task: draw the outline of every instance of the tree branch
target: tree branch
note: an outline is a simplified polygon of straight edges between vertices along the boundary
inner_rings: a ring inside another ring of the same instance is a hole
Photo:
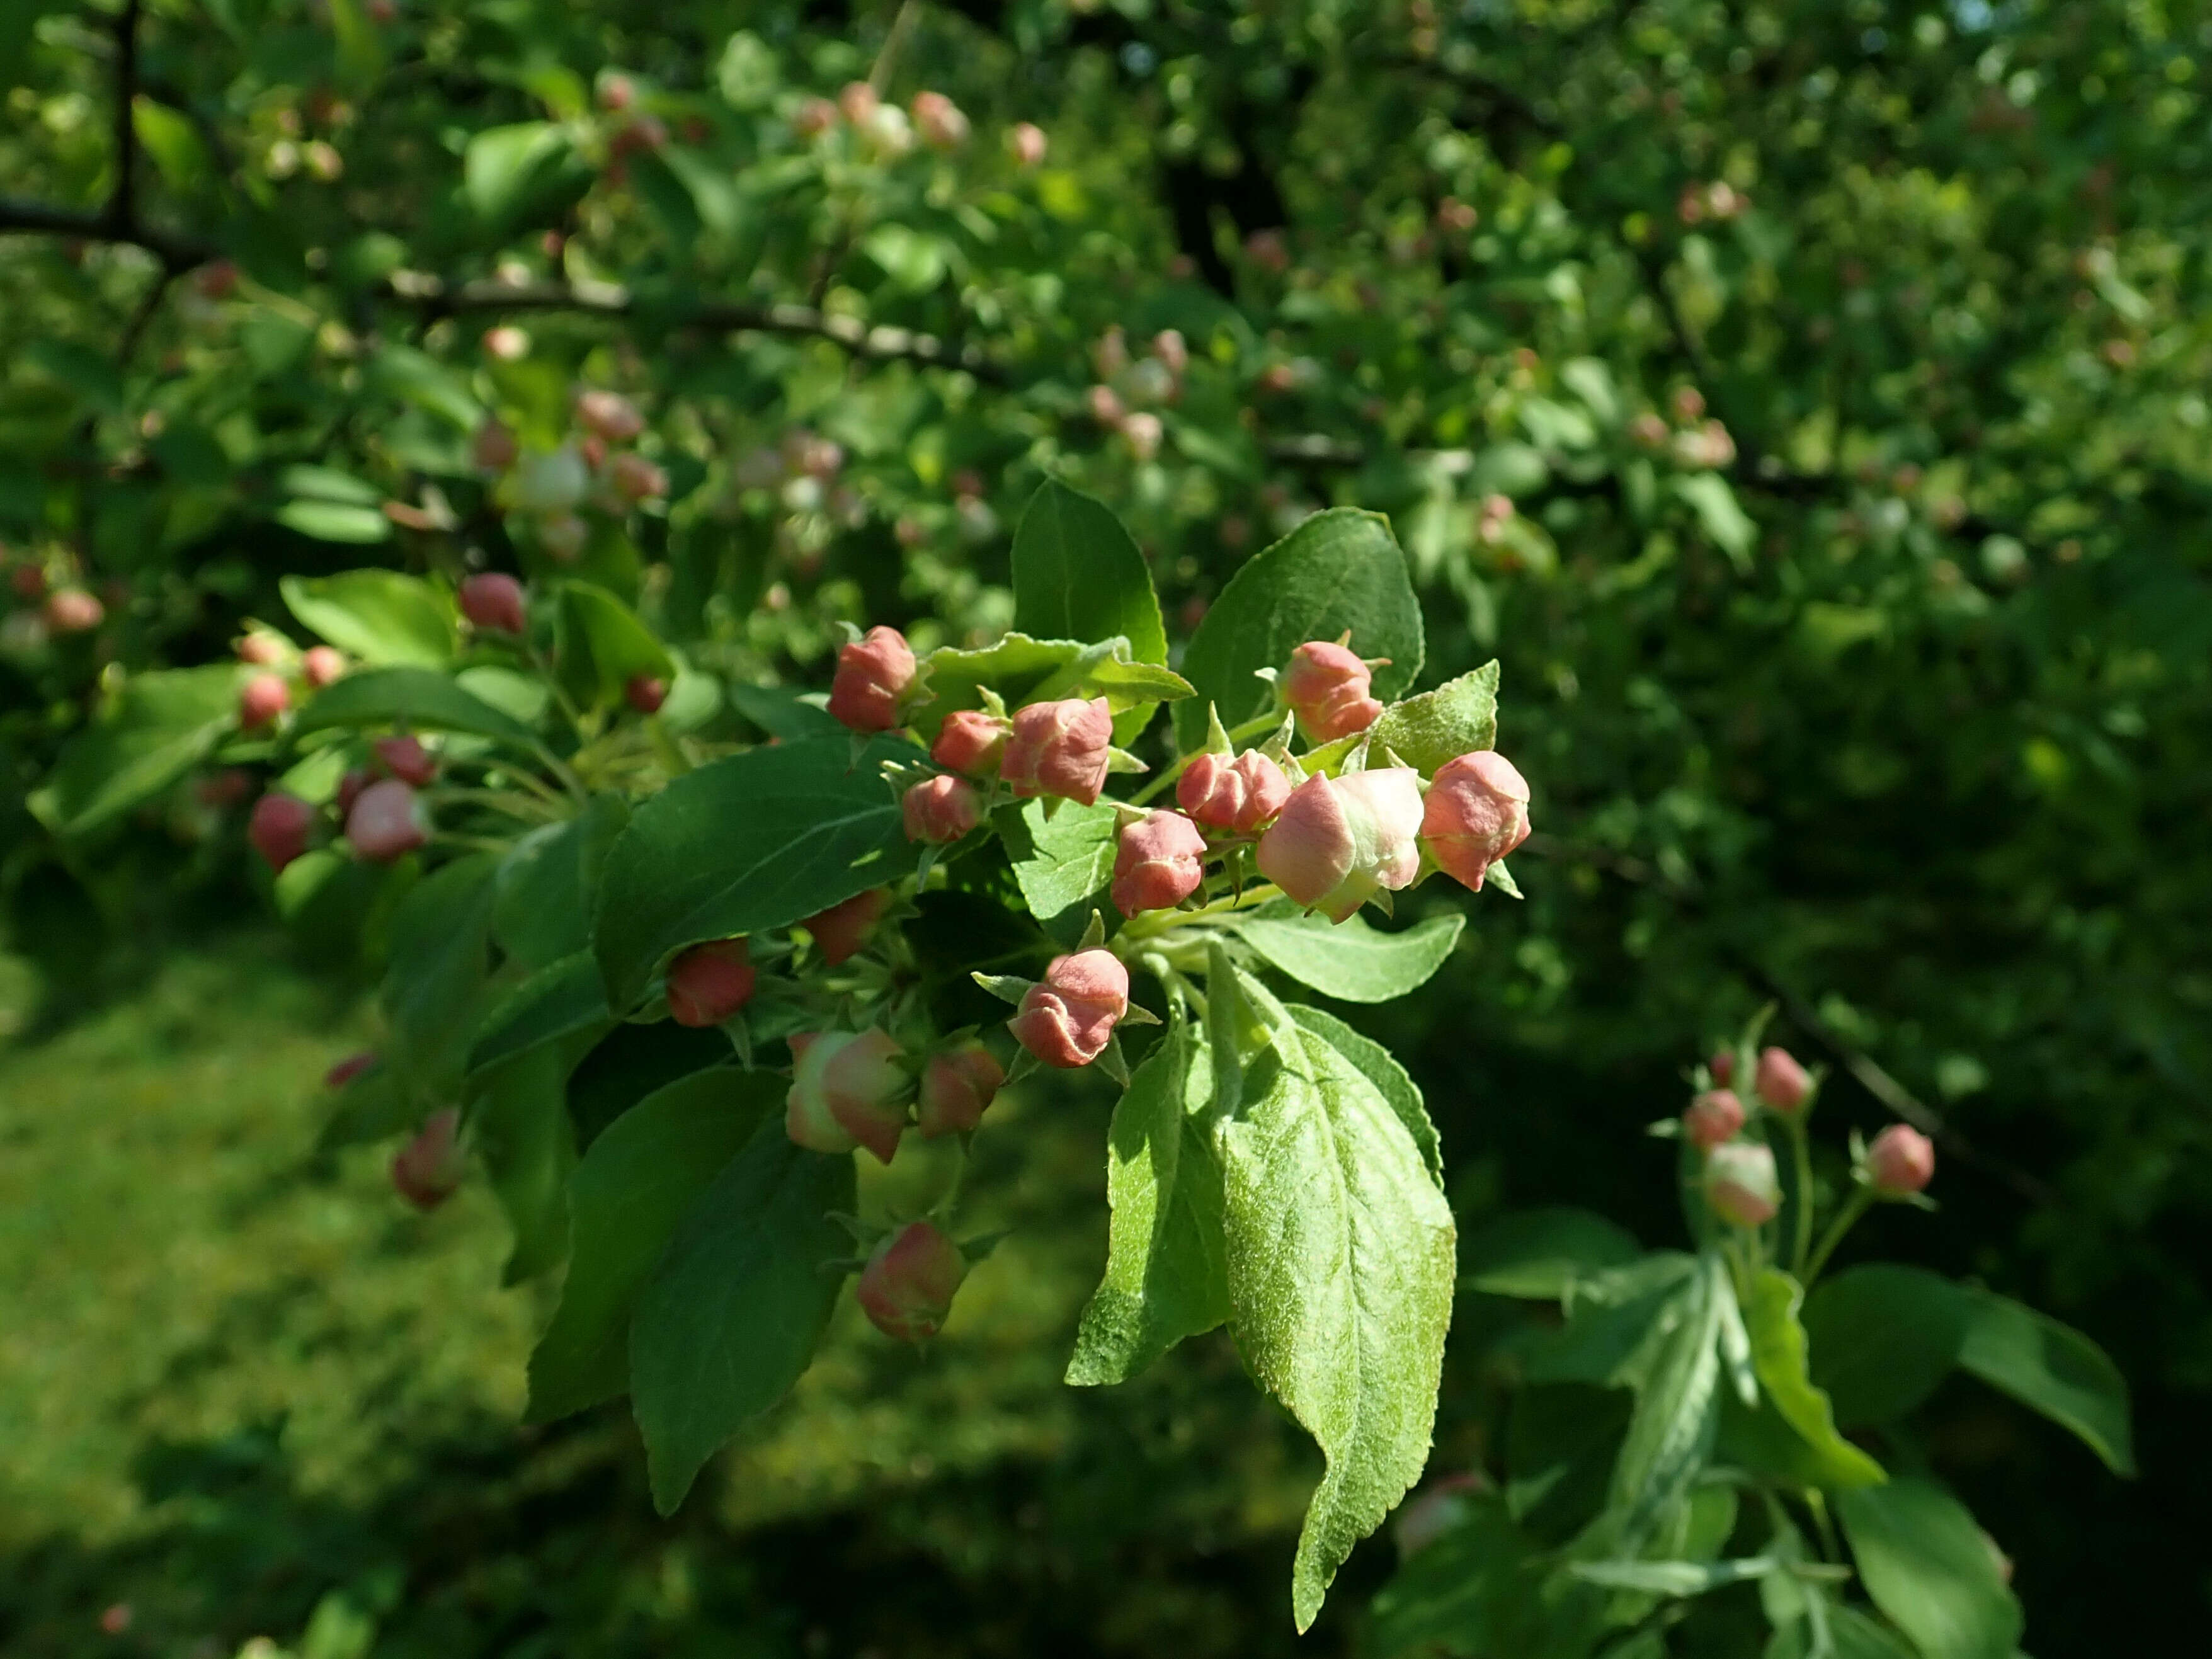
[[[118,52],[115,103],[113,116],[117,175],[106,214],[116,227],[128,230],[137,225],[136,173],[138,148],[135,127],[134,108],[138,81],[137,33],[142,0],[127,0],[115,23]]]
[[[154,255],[173,274],[216,258],[216,250],[196,239],[141,225],[118,223],[110,210],[91,212],[0,198],[0,236],[15,234],[56,234],[72,239],[137,246]]]

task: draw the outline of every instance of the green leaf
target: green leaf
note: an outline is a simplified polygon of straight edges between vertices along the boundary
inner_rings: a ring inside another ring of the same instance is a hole
[[[629,1334],[631,1390],[636,1419],[646,1443],[653,1499],[661,1515],[673,1513],[704,1462],[736,1431],[779,1400],[806,1368],[839,1292],[842,1276],[828,1265],[850,1253],[850,1241],[826,1216],[854,1206],[854,1171],[850,1156],[826,1157],[795,1146],[772,1115],[715,1179],[682,1222],[638,1301]]]
[[[1032,800],[1000,809],[994,818],[1024,899],[1038,924],[1062,943],[1072,946],[1079,940],[1095,908],[1112,918],[1112,908],[1101,902],[1110,882],[1119,836],[1115,807],[1105,799],[1088,807],[1061,800],[1048,817],[1044,800]]]
[[[545,1044],[586,1036],[586,1048],[612,1025],[595,956],[586,948],[543,968],[516,987],[483,1020],[471,1049],[466,1067],[471,1073],[483,1072]]]
[[[1822,1609],[1829,1639],[1828,1659],[1915,1659],[1913,1650],[1887,1626],[1856,1608],[1828,1601]],[[1815,1644],[1808,1620],[1800,1619],[1777,1630],[1764,1652],[1763,1659],[1812,1659]]]
[[[132,100],[131,125],[140,144],[154,161],[168,189],[180,197],[191,196],[210,173],[207,149],[189,117],[141,94]]]
[[[1602,1270],[1623,1265],[1638,1256],[1635,1237],[1610,1220],[1589,1211],[1561,1207],[1510,1212],[1486,1224],[1468,1240],[1462,1255],[1468,1287],[1489,1294],[1537,1300],[1565,1298],[1577,1281]]]
[[[678,667],[665,647],[640,618],[614,594],[589,583],[572,580],[562,584],[559,595],[557,653],[561,681],[578,703],[607,708],[622,705],[627,683],[635,678],[658,678],[666,684],[674,682]]]
[[[830,714],[818,698],[811,701],[785,688],[733,682],[726,688],[729,702],[746,720],[772,737],[785,740],[843,734],[847,729]]]
[[[1603,1531],[1618,1550],[1633,1550],[1662,1513],[1680,1500],[1705,1460],[1717,1428],[1721,1398],[1718,1338],[1733,1291],[1725,1265],[1716,1253],[1701,1256],[1680,1297],[1679,1316],[1666,1334],[1642,1386],[1614,1472]]]
[[[1529,1593],[1539,1544],[1515,1523],[1500,1497],[1480,1492],[1467,1496],[1468,1519],[1405,1559],[1373,1601],[1370,1632],[1377,1659],[1429,1659],[1437,1655],[1488,1655],[1547,1659],[1557,1651],[1533,1626],[1543,1613]]]
[[[539,198],[553,190],[571,155],[571,142],[564,128],[551,122],[530,122],[484,130],[470,137],[463,158],[463,191],[469,203],[490,226],[503,227],[521,220]]]
[[[1460,755],[1495,747],[1499,665],[1494,660],[1431,691],[1388,706],[1372,728],[1376,752],[1385,746],[1425,775]]]
[[[592,947],[591,926],[604,862],[614,840],[628,820],[629,807],[621,797],[609,793],[594,796],[584,813],[577,818],[535,829],[520,838],[503,858],[499,871],[493,921],[494,938],[509,956],[534,969]]]
[[[1185,1337],[1213,1329],[1230,1317],[1222,1179],[1211,1142],[1212,1072],[1204,1037],[1192,1026],[1179,1024],[1135,1072],[1115,1109],[1109,1133],[1107,1194],[1111,1212],[1108,1261],[1102,1281],[1084,1311],[1066,1381],[1078,1386],[1126,1382]]]
[[[2021,1607],[2002,1579],[1996,1556],[1970,1512],[1947,1492],[1925,1480],[1901,1478],[1881,1486],[1847,1489],[1836,1494],[1836,1508],[1867,1591],[1877,1607],[1911,1639],[1925,1659],[2013,1659],[2023,1625]]]
[[[45,781],[28,798],[29,807],[40,822],[59,836],[76,837],[100,828],[168,789],[208,755],[234,723],[240,670],[227,664],[130,676],[101,702],[92,720],[66,743]]]
[[[1781,1569],[1782,1563],[1771,1555],[1711,1562],[1667,1560],[1632,1560],[1571,1563],[1570,1571],[1579,1580],[1608,1588],[1673,1597],[1693,1596],[1728,1585],[1767,1577]]]
[[[787,926],[912,870],[915,849],[904,837],[898,801],[879,775],[885,759],[914,757],[910,745],[879,739],[856,755],[849,738],[807,740],[750,750],[697,768],[640,805],[610,852],[603,874],[594,935],[612,1009],[633,1008],[665,959],[692,943]]]
[[[334,1107],[317,1139],[317,1150],[328,1152],[386,1139],[412,1127],[420,1117],[390,1066],[376,1064],[352,1078],[336,1094]]]
[[[294,729],[300,733],[338,727],[402,726],[421,730],[444,730],[482,735],[528,750],[540,746],[531,729],[471,695],[445,673],[422,667],[395,666],[362,671],[346,675],[316,694],[301,711]]]
[[[1671,1351],[1670,1340],[1698,1307],[1698,1258],[1678,1252],[1653,1252],[1613,1268],[1570,1279],[1562,1304],[1567,1322],[1556,1330],[1537,1332],[1527,1343],[1522,1362],[1526,1377],[1537,1382],[1586,1382],[1611,1387],[1644,1388]]]
[[[1394,1110],[1419,1149],[1425,1166],[1441,1191],[1443,1181],[1440,1141],[1418,1085],[1389,1050],[1333,1015],[1308,1005],[1291,1004],[1285,1011],[1310,1036],[1327,1042],[1367,1078]]]
[[[1039,640],[1018,632],[1007,634],[990,647],[969,650],[943,646],[920,659],[924,695],[908,709],[908,723],[930,741],[945,717],[955,711],[983,708],[982,690],[987,687],[1012,708],[1030,699],[1038,688],[1083,655],[1082,642],[1065,640]]]
[[[1011,556],[1016,629],[1034,636],[1099,642],[1119,635],[1128,640],[1136,663],[1166,664],[1167,639],[1150,571],[1133,538],[1107,506],[1054,480],[1048,480],[1032,498],[1018,527]],[[1152,710],[1140,704],[1116,720],[1116,741],[1126,745],[1142,732]]]
[[[577,1160],[573,1127],[566,1109],[565,1082],[588,1041],[574,1033],[568,1041],[544,1043],[471,1079],[471,1136],[514,1234],[514,1243],[501,1282],[517,1285],[561,1266],[568,1248],[567,1184]]]
[[[458,646],[455,614],[451,598],[422,580],[393,571],[365,568],[318,579],[288,575],[278,584],[288,605],[303,625],[331,644],[371,665],[399,664],[440,668],[450,662]]]
[[[1802,1318],[1811,1345],[1811,1378],[1831,1399],[1838,1424],[1846,1426],[1892,1421],[1923,1403],[1957,1361],[1970,1314],[1969,1292],[1940,1275],[1916,1267],[1878,1263],[1853,1267],[1820,1280],[1807,1300]]]
[[[392,522],[377,508],[314,500],[295,500],[281,506],[273,516],[276,522],[313,539],[353,545],[373,545],[390,539]]]
[[[1727,480],[1716,472],[1699,472],[1677,477],[1673,483],[1676,494],[1691,506],[1705,533],[1725,553],[1739,574],[1749,574],[1751,550],[1757,534],[1757,526],[1744,512]]]
[[[1812,1449],[1819,1461],[1821,1486],[1833,1488],[1878,1484],[1887,1478],[1881,1467],[1863,1451],[1842,1438],[1835,1428],[1828,1397],[1810,1381],[1808,1364],[1808,1337],[1796,1316],[1804,1291],[1791,1274],[1770,1267],[1758,1273],[1742,1311],[1752,1348],[1753,1366],[1773,1407]]]
[[[2124,1378],[2101,1349],[2083,1334],[2024,1305],[1986,1291],[1969,1290],[1969,1319],[1958,1359],[1964,1368],[2076,1435],[2116,1474],[2130,1477],[2136,1473],[2128,1395]]]
[[[1371,1004],[1394,1000],[1425,983],[1449,956],[1466,923],[1458,912],[1434,917],[1399,933],[1382,933],[1356,916],[1337,925],[1317,915],[1300,915],[1288,904],[1270,907],[1237,920],[1235,932],[1271,965],[1304,985],[1345,1001]]]
[[[1176,732],[1182,748],[1194,747],[1203,738],[1209,700],[1230,726],[1248,721],[1272,706],[1273,694],[1255,671],[1284,666],[1298,643],[1335,639],[1349,629],[1352,647],[1364,657],[1391,659],[1374,677],[1375,695],[1387,702],[1404,694],[1419,672],[1424,652],[1421,616],[1404,556],[1381,514],[1338,507],[1316,514],[1241,568],[1214,602],[1188,647],[1182,666],[1197,695],[1176,711]]]
[[[548,1422],[624,1393],[629,1386],[629,1330],[638,1295],[688,1211],[759,1126],[771,1119],[781,1103],[783,1083],[767,1074],[721,1066],[680,1079],[647,1095],[594,1139],[569,1181],[570,1261],[557,1311],[530,1358],[528,1422]]]
[[[1237,1344],[1254,1376],[1316,1437],[1328,1462],[1303,1526],[1293,1570],[1292,1601],[1297,1629],[1311,1626],[1330,1581],[1355,1544],[1379,1524],[1418,1477],[1426,1460],[1453,1295],[1453,1220],[1413,1139],[1381,1091],[1330,1044],[1301,1029],[1259,981],[1237,974],[1237,988],[1268,1030],[1271,1063],[1248,1067],[1240,1114],[1221,1126],[1230,1293]]]
[[[380,994],[391,1039],[385,1057],[419,1107],[426,1110],[457,1103],[469,1045],[487,994],[495,855],[473,853],[435,870],[413,886],[393,915],[392,950]]]
[[[459,374],[421,351],[398,343],[386,343],[363,368],[366,384],[384,395],[427,410],[460,431],[473,431],[484,419],[484,410]]]

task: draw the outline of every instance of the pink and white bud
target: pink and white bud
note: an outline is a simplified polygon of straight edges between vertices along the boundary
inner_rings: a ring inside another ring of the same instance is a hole
[[[343,675],[346,666],[345,657],[335,647],[325,644],[309,647],[301,654],[301,678],[311,690],[321,690],[334,683]]]
[[[1179,811],[1155,811],[1126,825],[1120,833],[1111,886],[1112,901],[1125,916],[1176,907],[1202,885],[1207,848],[1202,832],[1192,820]]]
[[[1458,756],[1437,771],[1425,803],[1421,835],[1438,867],[1474,891],[1480,891],[1487,868],[1518,848],[1529,833],[1528,784],[1511,763],[1492,750]]]
[[[981,710],[958,710],[945,717],[930,751],[932,759],[939,764],[970,777],[988,777],[998,772],[1012,723]]]
[[[490,572],[470,575],[460,584],[459,600],[464,617],[477,629],[520,635],[527,629],[527,603],[522,585],[514,577],[504,573]]]
[[[1093,385],[1085,392],[1086,407],[1092,419],[1103,426],[1117,427],[1124,417],[1125,410],[1121,399],[1111,387],[1103,385]]]
[[[317,814],[307,802],[288,793],[272,791],[260,797],[250,815],[247,830],[249,842],[275,872],[280,872],[307,851]]]
[[[1018,164],[1025,168],[1034,168],[1042,164],[1048,152],[1048,142],[1046,134],[1034,124],[1025,122],[1018,124],[1010,131],[1007,140],[1009,149]]]
[[[1005,1081],[1005,1068],[985,1045],[972,1038],[931,1055],[921,1077],[917,1110],[920,1133],[925,1139],[974,1131]]]
[[[1261,836],[1255,853],[1260,871],[1295,902],[1340,924],[1379,891],[1401,890],[1412,883],[1419,871],[1419,833],[1423,811],[1418,774],[1409,768],[1387,768],[1334,779],[1317,773],[1293,792],[1274,824]]]
[[[670,486],[666,471],[643,455],[627,451],[615,455],[608,467],[609,480],[617,495],[629,503],[665,498]]]
[[[380,1055],[376,1050],[358,1052],[337,1061],[326,1070],[323,1079],[325,1087],[332,1090],[342,1089],[356,1078],[380,1065]]]
[[[1929,1184],[1935,1170],[1936,1153],[1931,1139],[1910,1126],[1900,1123],[1888,1126],[1875,1137],[1866,1154],[1867,1174],[1875,1190],[1886,1195],[1900,1196],[1920,1193]]]
[[[1067,1070],[1089,1065],[1103,1052],[1128,1007],[1129,977],[1125,965],[1108,950],[1096,948],[1054,958],[1048,967],[1044,981],[1030,988],[1008,1027],[1024,1048],[1047,1065]]]
[[[862,639],[841,648],[827,708],[830,714],[850,729],[863,734],[890,731],[898,725],[904,705],[913,690],[917,672],[916,659],[900,631],[884,625],[872,628]]]
[[[234,653],[240,662],[250,665],[275,668],[285,665],[294,653],[290,641],[273,632],[259,629],[240,635],[234,647]]]
[[[927,89],[915,95],[909,105],[915,127],[924,143],[944,152],[956,149],[965,144],[971,131],[968,117],[945,94]]]
[[[478,471],[487,473],[503,472],[516,464],[520,453],[519,441],[514,433],[497,419],[489,419],[478,427],[471,441],[471,459]]]
[[[1232,758],[1209,752],[1199,753],[1186,767],[1177,783],[1177,803],[1197,823],[1207,828],[1241,836],[1254,834],[1280,812],[1291,796],[1291,786],[1279,764],[1257,750],[1249,750]]]
[[[241,730],[252,731],[271,724],[290,706],[290,691],[286,681],[276,674],[260,674],[247,680],[240,694],[237,720]]]
[[[1753,1089],[1760,1099],[1772,1109],[1786,1115],[1795,1114],[1803,1106],[1812,1090],[1812,1080],[1805,1070],[1785,1049],[1771,1045],[1759,1054],[1753,1078]]]
[[[857,125],[865,121],[879,107],[880,97],[875,88],[866,81],[855,81],[846,85],[838,94],[837,105],[847,120]]]
[[[798,924],[810,934],[825,965],[838,966],[858,952],[890,907],[892,896],[886,888],[866,890]]]
[[[69,586],[56,590],[46,600],[43,614],[48,629],[55,635],[64,635],[87,632],[98,628],[105,619],[106,609],[98,598],[82,587]]]
[[[791,116],[791,124],[793,132],[801,138],[811,140],[827,132],[836,126],[840,118],[840,111],[834,102],[820,97],[812,97],[805,100]]]
[[[1159,416],[1148,411],[1140,411],[1125,416],[1120,424],[1121,434],[1139,463],[1148,463],[1157,456],[1164,440],[1164,428]]]
[[[1745,1109],[1740,1098],[1730,1090],[1721,1088],[1698,1094],[1683,1115],[1682,1122],[1685,1136],[1701,1150],[1708,1152],[1735,1137],[1746,1121]]]
[[[417,787],[426,787],[436,779],[439,768],[435,757],[412,734],[378,738],[372,745],[377,763],[386,773]]]
[[[981,799],[974,785],[961,776],[942,773],[911,786],[902,796],[903,830],[908,840],[945,846],[958,841],[976,828],[981,818]]]
[[[1161,331],[1153,338],[1150,348],[1153,357],[1168,369],[1170,374],[1179,379],[1187,370],[1189,354],[1185,338],[1179,331],[1171,328]]]
[[[1001,777],[1018,794],[1059,796],[1091,805],[1101,796],[1108,771],[1113,731],[1109,704],[1103,698],[1072,699],[1031,704],[1017,710],[1001,762]]]
[[[582,450],[574,444],[564,444],[551,451],[530,453],[516,464],[507,488],[511,504],[517,512],[542,515],[570,512],[583,501],[590,489],[590,470]]]
[[[1704,1184],[1707,1201],[1716,1214],[1733,1224],[1752,1229],[1764,1224],[1779,1211],[1781,1194],[1773,1150],[1762,1142],[1735,1139],[1714,1147],[1707,1156]]]
[[[855,1297],[867,1318],[880,1332],[898,1341],[920,1342],[933,1338],[940,1330],[968,1268],[958,1246],[933,1224],[919,1219],[886,1237],[875,1248],[859,1278]]]
[[[672,962],[665,979],[671,1016],[680,1025],[699,1029],[720,1024],[744,1008],[754,995],[757,977],[743,937],[708,942],[686,949]]]
[[[391,1168],[392,1182],[400,1195],[418,1209],[427,1212],[439,1206],[459,1188],[465,1172],[465,1159],[459,1145],[459,1109],[448,1107],[433,1114],[416,1136],[395,1155]]]
[[[486,355],[496,362],[518,362],[527,356],[531,348],[531,337],[526,330],[513,325],[501,325],[488,330],[482,337],[482,345]]]
[[[882,1163],[890,1163],[903,1128],[912,1080],[901,1062],[904,1053],[888,1032],[873,1028],[861,1033],[832,1032],[794,1034],[789,1040],[795,1060],[794,1081],[787,1098],[787,1133],[794,1143],[814,1151],[834,1154],[863,1146]]]
[[[636,675],[625,681],[623,694],[626,703],[637,713],[648,716],[658,713],[665,703],[668,694],[668,684],[661,678],[647,675]]]
[[[386,778],[366,786],[345,815],[345,836],[359,855],[374,862],[390,863],[427,842],[432,828],[427,808],[410,785],[397,778]]]
[[[1279,693],[1297,718],[1298,725],[1310,743],[1324,743],[1365,731],[1381,714],[1382,705],[1370,696],[1371,666],[1343,645],[1328,641],[1310,641],[1298,646],[1277,681]]]
[[[895,105],[881,104],[854,125],[865,143],[879,157],[887,159],[902,156],[913,148],[914,137],[912,125],[905,111]]]
[[[646,420],[631,399],[610,390],[595,388],[580,391],[575,397],[575,411],[578,421],[586,430],[611,444],[629,443],[642,433]]]

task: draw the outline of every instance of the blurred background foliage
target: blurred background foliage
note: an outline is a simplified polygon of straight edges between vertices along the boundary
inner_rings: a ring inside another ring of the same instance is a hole
[[[1637,1132],[1674,1106],[1698,1045],[1779,998],[1784,1039],[1847,1072],[1826,1111],[1870,1128],[1901,1102],[1946,1121],[1941,1215],[1884,1212],[1855,1247],[1978,1276],[2088,1331],[2133,1379],[2144,1479],[2120,1487],[2060,1435],[1980,1395],[1938,1397],[1929,1455],[2000,1533],[2041,1656],[2202,1619],[2212,1594],[2187,1506],[2209,1441],[2212,790],[2205,232],[2212,9],[2185,3],[1506,3],[1376,0],[864,4],[189,0],[66,6],[0,3],[0,521],[13,611],[0,622],[0,841],[19,1051],[4,1060],[8,1421],[15,1425],[3,1635],[22,1652],[87,1652],[103,1607],[137,1608],[118,1651],[216,1651],[254,1632],[407,1651],[1267,1651],[1304,1453],[1204,1344],[1118,1398],[1067,1394],[1053,1379],[1090,1272],[1100,1101],[1033,1099],[997,1189],[1027,1226],[922,1366],[853,1338],[676,1524],[652,1523],[618,1419],[527,1437],[511,1427],[534,1309],[490,1291],[500,1249],[483,1206],[403,1222],[368,1169],[312,1163],[312,1073],[352,1038],[350,943],[226,937],[258,896],[234,809],[200,775],[90,842],[57,841],[27,804],[62,744],[128,670],[224,659],[243,618],[283,619],[277,577],[375,562],[420,571],[546,568],[547,549],[471,465],[470,434],[489,413],[550,448],[577,384],[617,387],[646,408],[666,504],[594,514],[584,562],[727,680],[804,683],[848,617],[952,639],[1002,629],[1010,526],[1048,473],[1104,495],[1134,529],[1184,629],[1245,556],[1322,504],[1388,510],[1424,584],[1434,678],[1504,659],[1503,743],[1538,790],[1524,907],[1493,907],[1422,996],[1357,1018],[1416,1071],[1443,1129],[1459,1211],[1575,1201],[1672,1240],[1667,1159]],[[892,101],[941,89],[974,128],[946,151],[843,122],[808,137],[805,103],[874,71]],[[1491,1453],[1498,1398],[1471,1304],[1447,1382],[1437,1468]],[[57,628],[50,592],[98,597],[99,626]],[[1354,1639],[1358,1596],[1340,1594],[1311,1647]],[[1175,373],[1148,343],[1172,327],[1189,357]]]

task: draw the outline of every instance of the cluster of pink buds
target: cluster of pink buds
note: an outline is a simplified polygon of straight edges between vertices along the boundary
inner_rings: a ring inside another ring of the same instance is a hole
[[[1121,328],[1109,328],[1092,349],[1093,362],[1099,378],[1085,392],[1085,410],[1096,424],[1118,434],[1136,461],[1149,462],[1157,455],[1165,435],[1164,423],[1155,409],[1179,402],[1190,355],[1187,341],[1178,330],[1159,331],[1141,356],[1133,356]]]
[[[987,1047],[972,1036],[956,1040],[924,1056],[914,1055],[887,1030],[873,1027],[861,1031],[800,1032],[788,1039],[793,1057],[793,1081],[787,1097],[786,1132],[794,1144],[830,1155],[863,1147],[884,1164],[890,1163],[911,1118],[924,1139],[973,1132],[1006,1079],[1004,1068]]]
[[[1692,182],[1684,185],[1678,197],[1678,217],[1684,225],[1692,227],[1709,220],[1723,223],[1739,218],[1750,207],[1749,197],[1724,180],[1714,180],[1704,183]]]
[[[528,608],[524,587],[515,578],[504,573],[487,572],[469,575],[460,583],[459,601],[464,617],[479,632],[522,636],[527,630]]]
[[[679,1024],[696,1028],[716,1026],[741,1011],[754,996],[757,975],[750,961],[745,939],[739,938],[708,942],[684,951],[670,965],[665,981],[671,1017]]]
[[[579,509],[588,502],[615,514],[666,496],[669,486],[665,469],[631,447],[645,433],[647,422],[633,400],[604,387],[578,390],[572,403],[576,434],[550,450],[526,453],[514,431],[495,417],[480,425],[471,441],[471,457],[480,472],[499,480],[506,506],[531,522],[538,546],[556,562],[572,563],[582,556],[592,530]]]
[[[348,666],[345,656],[333,647],[321,644],[301,650],[282,634],[257,627],[240,637],[235,648],[240,663],[260,672],[250,675],[240,688],[236,719],[241,732],[258,732],[275,726],[293,706],[295,680],[310,691],[319,690],[340,678]]]
[[[412,734],[383,736],[372,742],[370,764],[349,769],[338,782],[332,802],[337,825],[357,856],[373,862],[391,863],[428,843],[434,828],[428,806],[419,792],[435,781],[441,766],[435,755]],[[286,792],[271,790],[257,800],[246,826],[249,842],[275,872],[280,872],[313,845],[322,817],[315,805]]]

